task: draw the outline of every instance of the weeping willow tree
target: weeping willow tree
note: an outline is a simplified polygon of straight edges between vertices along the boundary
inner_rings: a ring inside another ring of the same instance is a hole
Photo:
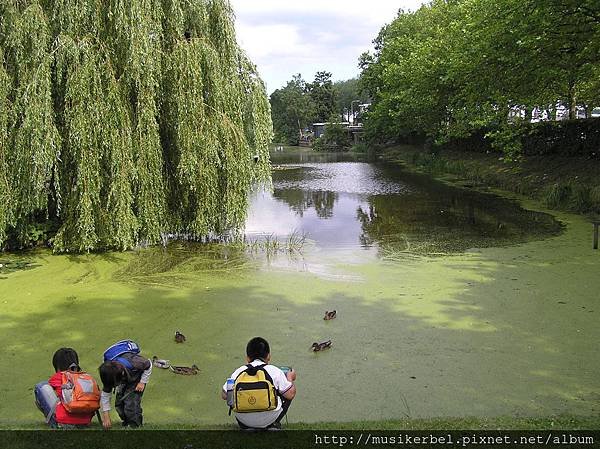
[[[23,245],[31,226],[45,220],[56,224],[53,246],[58,251],[85,251],[101,249],[128,249],[140,244],[156,244],[165,233],[184,233],[198,237],[217,236],[240,229],[246,215],[248,193],[254,183],[270,179],[268,148],[272,131],[268,99],[255,67],[236,43],[232,9],[227,0],[3,0],[0,11],[0,246],[9,237]]]
[[[0,242],[6,239],[6,229],[11,221],[11,198],[9,190],[8,177],[7,155],[8,131],[9,114],[11,110],[8,98],[9,84],[9,78],[3,66],[0,66]],[[4,55],[0,53],[0,61]]]

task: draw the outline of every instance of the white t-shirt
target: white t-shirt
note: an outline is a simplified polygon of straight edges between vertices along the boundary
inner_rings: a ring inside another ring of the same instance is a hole
[[[243,413],[235,413],[236,418],[246,426],[254,428],[264,428],[269,426],[277,419],[281,412],[282,405],[280,397],[276,409],[270,411]],[[282,370],[275,366],[266,364],[260,360],[256,360],[251,363],[252,366],[258,366],[262,365],[273,380],[273,384],[280,396],[284,394],[294,385],[287,378]],[[247,367],[245,364],[232,373],[231,378],[236,379]],[[226,393],[227,383],[225,383],[223,389]]]

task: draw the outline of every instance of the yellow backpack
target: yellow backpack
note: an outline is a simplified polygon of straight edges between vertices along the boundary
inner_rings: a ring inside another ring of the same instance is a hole
[[[263,366],[255,366],[248,364],[245,370],[237,376],[234,386],[234,403],[233,410],[237,413],[244,413],[270,411],[276,409],[278,405],[278,401],[277,392],[275,388],[271,377]]]

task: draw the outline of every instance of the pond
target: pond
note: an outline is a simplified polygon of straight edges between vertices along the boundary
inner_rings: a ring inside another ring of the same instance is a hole
[[[382,255],[402,252],[432,255],[456,252],[475,247],[489,247],[520,243],[559,234],[561,224],[547,214],[525,210],[513,201],[464,189],[447,186],[426,176],[407,173],[398,168],[348,160],[352,155],[324,155],[311,153],[298,155],[296,162],[289,156],[274,155],[272,163],[279,163],[273,173],[273,192],[260,191],[254,195],[246,230],[248,237],[270,235],[284,239],[294,232],[306,235],[318,248],[330,251],[363,249],[362,258],[369,253]]]
[[[199,365],[200,374],[187,377],[156,369],[143,399],[146,423],[211,425],[232,422],[218,392],[226,377],[242,363],[246,341],[261,334],[271,342],[274,364],[293,366],[298,372],[298,396],[289,412],[289,421],[303,422],[471,416],[590,414],[600,405],[597,348],[600,332],[596,323],[597,255],[590,248],[583,219],[562,215],[560,222],[550,215],[521,207],[517,202],[465,188],[456,188],[392,167],[358,161],[343,155],[296,154],[273,155],[273,188],[254,191],[245,232],[245,244],[188,244],[174,242],[163,248],[90,255],[54,255],[44,251],[19,256],[3,255],[0,270],[0,298],[1,378],[13,380],[0,386],[5,405],[0,410],[0,426],[18,426],[41,422],[31,400],[33,384],[51,374],[51,354],[59,347],[72,346],[79,352],[82,366],[95,374],[103,350],[117,339],[132,338],[139,342],[145,355],[169,359],[176,365]],[[332,348],[316,354],[310,351],[311,342],[332,339]],[[179,346],[172,340],[176,329],[186,335],[187,341]],[[323,321],[325,310],[337,310],[337,319]]]

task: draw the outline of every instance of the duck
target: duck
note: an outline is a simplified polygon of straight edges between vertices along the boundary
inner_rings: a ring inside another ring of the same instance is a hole
[[[197,365],[193,364],[191,367],[183,366],[170,366],[170,369],[173,373],[183,375],[194,375],[198,374],[199,370],[199,369]]]
[[[176,343],[182,343],[186,341],[186,337],[181,333],[178,331],[175,332],[175,336],[174,338]]]
[[[154,366],[158,368],[164,369],[168,369],[171,365],[169,360],[160,359],[156,356],[153,356],[152,361]]]
[[[323,319],[326,320],[331,320],[336,318],[337,311],[335,310],[331,311],[326,311]]]
[[[318,342],[314,342],[311,347],[311,349],[315,352],[330,348],[332,344],[332,340],[326,340],[328,341]]]

